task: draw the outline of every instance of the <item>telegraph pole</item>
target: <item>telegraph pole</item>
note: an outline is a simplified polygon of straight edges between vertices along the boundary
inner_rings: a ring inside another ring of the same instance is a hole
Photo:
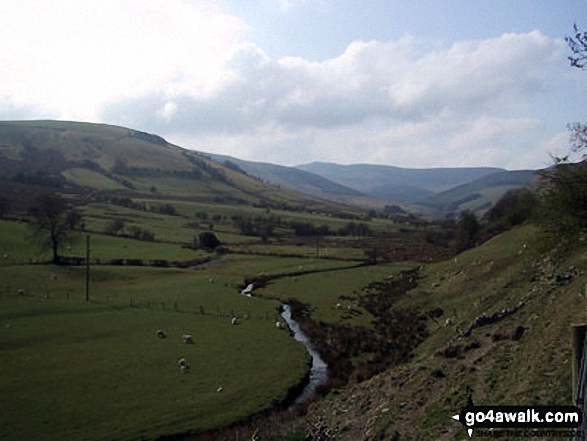
[[[89,292],[90,270],[90,236],[89,233],[86,237],[86,301],[89,301]]]

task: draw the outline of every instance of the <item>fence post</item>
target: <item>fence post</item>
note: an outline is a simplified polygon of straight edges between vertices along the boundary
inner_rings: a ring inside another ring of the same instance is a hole
[[[580,380],[579,376],[580,376],[581,361],[585,354],[583,354],[584,344],[587,332],[587,324],[578,324],[576,325],[572,325],[572,346],[573,350],[572,365],[572,378],[573,402],[575,402],[577,398],[577,391]]]

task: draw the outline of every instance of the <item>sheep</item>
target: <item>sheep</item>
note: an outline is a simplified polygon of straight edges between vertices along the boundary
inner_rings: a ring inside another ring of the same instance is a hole
[[[238,325],[239,323],[238,319],[235,317],[233,317],[231,321],[231,324],[234,325]]]
[[[180,372],[183,373],[188,373],[189,371],[189,367],[186,365],[180,365]]]
[[[180,358],[178,361],[179,366],[187,366],[187,362],[185,358]]]
[[[223,391],[223,387],[221,386],[219,386],[217,390],[217,392],[222,392]]]
[[[57,276],[56,274],[52,274],[50,277],[51,280],[57,280]]]
[[[162,330],[157,330],[156,332],[156,336],[159,338],[166,338],[167,336],[167,334]]]
[[[183,341],[187,344],[193,344],[194,342],[192,336],[188,334],[184,334],[182,337]]]
[[[282,322],[278,321],[277,321],[275,325],[277,329],[283,329],[285,328]]]
[[[453,322],[451,318],[447,318],[445,322],[445,326],[448,327],[452,326],[453,324]]]

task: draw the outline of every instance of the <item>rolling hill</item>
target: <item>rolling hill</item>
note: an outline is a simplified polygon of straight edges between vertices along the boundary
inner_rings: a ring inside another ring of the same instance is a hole
[[[76,122],[54,121],[0,121],[0,177],[4,190],[4,197],[8,197],[16,207],[26,208],[26,200],[37,191],[52,189],[68,192],[88,194],[94,192],[104,192],[132,196],[219,203],[322,209],[333,208],[326,201],[275,187],[235,169],[222,166],[197,153],[169,143],[159,136],[116,126]]]
[[[467,209],[476,212],[482,212],[486,210],[498,199],[509,190],[527,185],[538,177],[538,172],[531,170],[519,170],[517,171],[504,171],[484,176],[469,183],[458,186],[422,200],[418,204],[434,209],[437,213],[448,214],[455,213]]]

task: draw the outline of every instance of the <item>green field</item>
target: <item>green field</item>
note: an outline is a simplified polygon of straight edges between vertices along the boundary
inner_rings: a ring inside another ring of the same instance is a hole
[[[276,329],[271,320],[248,320],[235,327],[224,318],[141,309],[119,309],[106,306],[29,298],[4,298],[0,315],[0,348],[3,361],[0,365],[0,401],[3,411],[0,420],[0,436],[4,439],[73,439],[86,440],[152,438],[157,436],[224,425],[259,411],[283,399],[289,387],[301,379],[306,369],[306,351],[285,333]],[[186,374],[179,373],[177,359],[185,357],[191,370]],[[181,339],[183,332],[193,335],[195,343],[187,346]],[[169,337],[161,340],[154,335],[157,329],[164,329]]]
[[[142,241],[91,233],[90,302],[85,301],[86,266],[60,266],[38,263],[50,258],[29,240],[30,229],[26,223],[0,221],[0,251],[5,255],[0,270],[0,403],[4,411],[0,417],[0,439],[76,439],[85,440],[154,438],[158,436],[220,427],[271,407],[284,399],[290,388],[299,383],[308,370],[308,356],[304,347],[274,325],[280,319],[277,299],[293,295],[278,293],[275,288],[288,286],[293,277],[287,276],[249,298],[238,294],[244,280],[258,276],[332,270],[349,266],[349,262],[323,259],[234,254],[221,256],[207,264],[188,269],[106,265],[110,259],[142,259],[146,262],[157,259],[184,260],[207,256],[206,252],[181,248],[179,244]],[[302,290],[294,294],[305,301],[310,292],[321,292],[321,287],[331,283],[346,285],[345,294],[352,288],[394,270],[378,266],[375,272],[371,269],[353,270],[340,279],[341,270],[297,276]],[[65,256],[84,256],[85,244],[82,239],[63,252]],[[181,374],[176,360],[185,357],[190,367],[190,373]],[[335,297],[330,294],[316,303],[321,318],[324,305]],[[157,222],[173,227],[176,217],[161,216]],[[185,345],[180,338],[184,334],[194,335],[195,345]],[[154,335],[157,329],[164,329],[170,337],[161,340]],[[144,225],[154,213],[146,213],[136,219]],[[240,324],[232,326],[232,317],[237,317]]]

